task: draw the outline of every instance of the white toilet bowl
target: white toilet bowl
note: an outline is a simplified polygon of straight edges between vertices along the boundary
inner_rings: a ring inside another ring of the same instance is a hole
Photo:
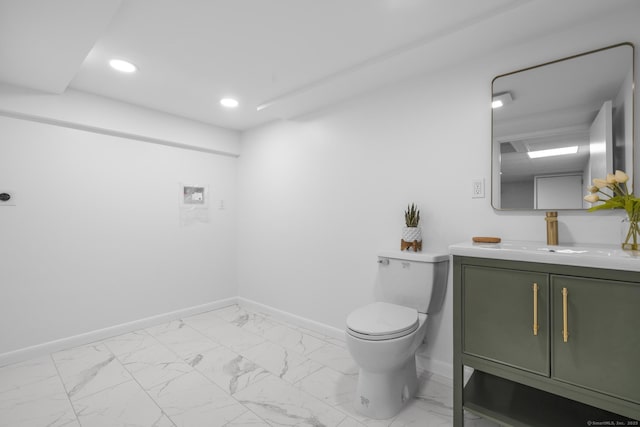
[[[367,417],[375,419],[387,419],[396,415],[409,400],[414,397],[417,389],[417,376],[415,358],[416,351],[423,341],[426,331],[426,315],[411,308],[383,302],[377,302],[356,310],[350,314],[347,320],[346,340],[348,348],[354,360],[360,368],[354,405],[356,410]]]

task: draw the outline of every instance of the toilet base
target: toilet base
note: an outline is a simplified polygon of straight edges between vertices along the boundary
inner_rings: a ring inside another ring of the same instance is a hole
[[[394,416],[415,396],[418,384],[415,357],[414,355],[402,366],[394,370],[382,373],[378,372],[368,372],[360,368],[354,405],[357,412],[369,418],[376,419],[388,419]]]

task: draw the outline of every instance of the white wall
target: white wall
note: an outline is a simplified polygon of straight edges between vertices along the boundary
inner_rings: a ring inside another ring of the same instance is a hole
[[[139,141],[115,136],[8,117],[0,117],[0,191],[14,191],[17,206],[0,206],[0,279],[2,294],[0,298],[0,356],[49,342],[236,296],[236,262],[235,213],[237,158]],[[157,128],[172,122],[171,137],[186,145],[220,137],[218,143],[231,147],[237,143],[238,135],[211,127],[209,137],[199,140],[192,135],[204,135],[204,125],[148,111],[138,121],[138,134],[153,136]],[[179,217],[179,182],[210,186],[212,200],[208,222],[181,227]],[[105,112],[118,105],[96,99],[84,106],[101,105]],[[109,114],[113,131],[123,130],[114,119],[119,113]],[[120,104],[132,123],[136,121],[135,112]],[[139,123],[152,116],[147,130]],[[224,200],[226,209],[219,211],[219,200]]]
[[[238,276],[240,296],[341,329],[350,310],[372,301],[377,250],[398,247],[405,206],[414,201],[421,207],[425,251],[447,252],[448,245],[479,235],[497,236],[512,240],[545,240],[544,212],[500,212],[492,210],[489,195],[491,171],[490,82],[495,75],[627,40],[639,44],[640,36],[635,16],[605,16],[596,21],[534,42],[391,87],[324,112],[293,121],[276,123],[243,134],[239,171],[239,241]],[[617,243],[620,212],[598,214],[560,212],[560,242]],[[452,356],[452,327],[451,278],[443,312],[429,319],[428,348],[422,354],[436,371],[449,375]],[[487,199],[471,199],[471,180],[485,177]]]

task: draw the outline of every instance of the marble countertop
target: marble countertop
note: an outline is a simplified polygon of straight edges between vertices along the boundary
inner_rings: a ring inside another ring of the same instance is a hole
[[[543,242],[527,241],[505,241],[495,244],[466,242],[450,245],[449,250],[452,255],[520,261],[600,268],[640,272],[640,253],[622,250],[619,246],[607,245],[581,245],[573,244],[553,246],[547,245]]]

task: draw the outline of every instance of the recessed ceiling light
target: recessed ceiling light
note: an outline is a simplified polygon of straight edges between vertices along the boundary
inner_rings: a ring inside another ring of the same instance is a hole
[[[572,154],[577,153],[578,149],[578,146],[573,146],[569,147],[565,147],[552,149],[533,151],[527,152],[527,155],[532,159],[537,158],[554,156]]]
[[[240,104],[239,103],[236,99],[232,98],[223,98],[220,100],[220,104],[225,107],[230,108],[234,108],[238,106]]]
[[[136,71],[137,67],[133,64],[127,61],[119,59],[113,59],[109,61],[110,66],[115,69],[122,72],[128,73],[132,73]]]

